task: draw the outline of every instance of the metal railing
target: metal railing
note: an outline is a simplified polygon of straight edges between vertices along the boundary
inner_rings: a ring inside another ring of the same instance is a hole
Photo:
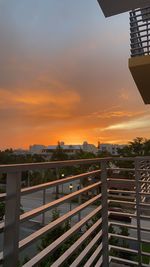
[[[98,266],[109,267],[113,262],[116,264],[125,264],[129,266],[139,266],[148,267],[150,263],[150,229],[149,225],[150,217],[150,157],[143,158],[113,158],[93,159],[66,161],[28,164],[10,165],[0,165],[0,173],[7,174],[6,194],[4,193],[0,195],[1,201],[5,201],[6,208],[5,219],[0,223],[1,236],[3,236],[3,248],[1,254],[1,264],[5,267],[16,267],[22,255],[25,255],[25,251],[28,247],[32,252],[27,262],[22,265],[24,267],[39,266],[46,259],[52,256],[55,251],[60,250],[62,245],[72,238],[78,233],[76,240],[60,254],[58,258],[48,266],[54,267],[59,266]],[[22,188],[21,184],[22,173],[25,171],[49,170],[47,169],[57,169],[57,175],[56,180],[29,187]],[[40,251],[32,248],[34,244],[39,244],[40,240],[63,223],[69,222],[70,226],[66,231]],[[24,237],[20,237],[22,226],[25,222],[30,222],[41,214],[39,221],[34,224],[39,226]],[[64,178],[57,176],[60,172],[61,168],[76,166],[81,172],[84,168],[84,172]],[[81,184],[80,188],[76,188],[68,194],[60,193],[58,189],[63,184],[74,183],[77,181]],[[29,200],[30,210],[26,210],[23,214],[20,214],[20,204],[24,196],[30,196]],[[42,204],[37,207],[33,207],[34,198],[31,197],[34,193],[43,191],[42,200]],[[60,207],[61,212],[61,216],[51,221],[51,210]],[[54,199],[51,198],[49,188],[55,188],[55,195]],[[70,207],[65,208],[61,206],[67,203],[71,203]],[[128,164],[127,169],[123,166]]]
[[[150,7],[148,7],[141,9],[137,9],[130,12],[130,32],[131,50],[131,55],[132,57],[146,55],[150,55]]]

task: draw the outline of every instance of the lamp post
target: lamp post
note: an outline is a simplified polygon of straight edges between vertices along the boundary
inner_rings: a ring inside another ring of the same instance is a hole
[[[61,175],[62,180],[64,178],[65,174],[63,172]],[[63,183],[62,185],[62,195],[63,193]]]
[[[73,189],[73,186],[71,182],[69,186],[70,192],[71,193]],[[72,207],[71,206],[71,199],[70,202],[70,212]]]
[[[78,198],[78,204],[80,207],[81,203],[81,195],[79,195]],[[78,215],[78,221],[82,220],[81,219],[81,212],[79,212]],[[81,189],[81,185],[80,183],[77,187],[77,190],[80,190]]]

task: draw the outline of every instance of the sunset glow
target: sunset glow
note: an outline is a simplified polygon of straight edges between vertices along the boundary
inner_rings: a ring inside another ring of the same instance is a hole
[[[109,19],[105,19],[96,1],[86,0],[79,1],[67,0],[43,1],[25,0],[19,1],[4,0],[0,2],[0,55],[1,59],[0,72],[0,119],[1,123],[0,140],[0,149],[22,147],[26,148],[31,144],[56,144],[58,140],[74,144],[81,143],[86,140],[90,143],[97,144],[98,140],[102,143],[126,143],[137,136],[150,137],[150,115],[149,106],[145,106],[128,70],[127,62],[130,55],[129,40],[129,28],[128,13],[113,17]]]

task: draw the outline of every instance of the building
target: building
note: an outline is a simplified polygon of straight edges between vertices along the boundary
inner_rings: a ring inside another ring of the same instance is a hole
[[[82,147],[82,149],[83,151],[92,153],[96,155],[98,152],[98,148],[93,144],[88,144],[88,142],[86,141],[84,141]]]
[[[93,144],[90,144],[86,141],[82,143],[84,144],[75,145],[71,145],[73,144],[66,145],[62,140],[60,143],[59,141],[58,145],[48,145],[49,146],[40,145],[34,144],[36,145],[31,145],[29,148],[29,152],[32,154],[42,154],[44,156],[51,156],[58,147],[58,146],[59,145],[63,150],[64,152],[70,156],[74,155],[82,150],[83,151],[96,154],[98,153],[98,151],[97,147]]]
[[[109,144],[108,143],[104,144],[100,144],[99,148],[99,152],[106,152],[110,153],[110,154],[115,156],[119,155],[118,151],[124,147],[124,145],[113,144]]]
[[[69,155],[74,155],[82,150],[82,151],[89,152],[96,154],[97,154],[98,150],[95,145],[91,144],[89,144],[89,143],[85,141],[81,146],[81,144],[77,145],[75,145],[69,144],[71,145],[67,145],[63,142],[61,142],[59,143],[60,147],[64,150],[63,151]],[[51,145],[49,146],[48,146],[42,150],[42,153],[50,153],[48,154],[52,153],[57,149],[58,145]]]
[[[43,149],[47,148],[46,147],[46,146],[38,144],[33,144],[35,145],[30,145],[29,150],[30,153],[33,154],[41,154]]]

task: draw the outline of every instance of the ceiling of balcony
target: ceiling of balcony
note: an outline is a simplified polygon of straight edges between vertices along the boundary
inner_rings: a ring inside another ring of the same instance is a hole
[[[150,0],[122,0],[124,1],[118,0],[98,0],[99,3],[105,16],[107,17],[118,14],[131,10],[136,8],[150,6]]]

